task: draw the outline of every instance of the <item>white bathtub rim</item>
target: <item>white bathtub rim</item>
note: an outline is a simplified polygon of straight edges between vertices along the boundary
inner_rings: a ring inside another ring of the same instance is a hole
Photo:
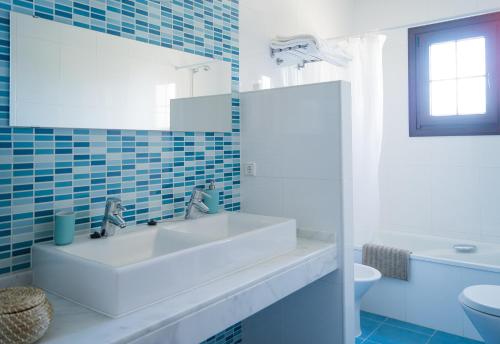
[[[486,264],[482,264],[466,262],[447,258],[425,256],[416,254],[411,254],[410,260],[422,261],[427,262],[446,265],[459,267],[483,271],[496,272],[500,273],[500,266],[495,266]],[[356,247],[354,250],[361,253],[362,249],[360,247]]]
[[[498,265],[493,265],[485,263],[471,262],[464,260],[444,257],[433,256],[424,252],[411,253],[410,260],[414,260],[460,267],[465,268],[500,273],[500,260]],[[385,235],[390,235],[392,234],[400,236],[406,236],[428,240],[445,241],[450,245],[447,249],[451,248],[454,243],[464,243],[477,245],[479,247],[486,247],[490,249],[500,249],[500,245],[482,242],[467,240],[462,240],[454,238],[449,238],[434,236],[414,234],[412,233],[404,233],[392,231],[381,231]],[[358,245],[354,245],[354,251],[362,253],[362,246]],[[464,257],[477,254],[478,253],[463,253]],[[375,244],[380,244],[380,241],[374,241]],[[406,247],[401,247],[404,249],[409,249]],[[384,245],[383,241],[381,244]]]

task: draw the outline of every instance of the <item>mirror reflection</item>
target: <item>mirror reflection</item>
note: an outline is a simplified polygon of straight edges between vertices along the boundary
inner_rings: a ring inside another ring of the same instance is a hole
[[[11,113],[10,122],[11,126],[154,130],[226,132],[231,130],[231,63],[136,41],[29,16],[11,12]]]

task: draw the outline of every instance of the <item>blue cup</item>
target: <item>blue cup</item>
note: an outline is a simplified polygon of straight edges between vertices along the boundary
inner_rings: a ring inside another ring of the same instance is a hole
[[[63,211],[56,213],[55,220],[54,241],[55,245],[59,245],[59,246],[71,244],[74,240],[75,226],[75,213],[67,211]]]
[[[205,195],[203,197],[203,201],[208,208],[209,209],[208,213],[211,214],[215,214],[219,212],[219,200],[220,196],[219,195],[219,191],[215,189],[207,189],[209,190],[204,190]]]

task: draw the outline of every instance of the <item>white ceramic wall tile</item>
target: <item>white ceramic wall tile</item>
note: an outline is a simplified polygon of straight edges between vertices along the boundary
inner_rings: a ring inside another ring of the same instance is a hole
[[[245,178],[241,186],[241,199],[245,206],[245,212],[280,217],[284,216],[284,201],[283,197],[284,193],[284,181],[278,178],[262,177],[255,177],[251,178]]]
[[[281,119],[281,131],[282,145],[287,148],[283,151],[284,157],[284,176],[292,178],[325,179],[340,179],[341,158],[340,149],[341,130],[340,123],[340,91],[338,82],[329,84],[295,87],[289,87],[283,100],[284,104],[278,113]]]
[[[258,168],[257,175],[261,177],[279,177],[283,175],[283,152],[285,147],[283,147],[280,134],[281,130],[281,111],[280,106],[281,100],[271,92],[250,92],[242,95],[241,108],[241,113],[248,114],[242,117],[242,139],[241,152],[245,162],[258,162]]]
[[[500,236],[500,181],[499,177],[500,175],[500,168],[482,168],[480,171],[480,188],[479,188],[481,200],[480,201],[480,207],[482,224],[481,231],[481,235],[486,236]]]
[[[435,166],[448,166],[452,167],[467,166],[474,166],[480,163],[480,157],[475,154],[473,143],[475,138],[467,137],[435,137],[430,139],[433,143],[428,152],[432,158],[431,163]]]
[[[283,179],[283,213],[285,217],[296,218],[298,228],[315,231],[334,232],[341,226],[342,220],[342,201],[340,197],[334,197],[335,194],[339,195],[341,184],[339,180],[325,180],[303,179]]]
[[[339,135],[337,127],[337,133],[334,132],[326,134],[309,134],[305,135],[301,134],[288,135],[284,135],[283,140],[283,145],[287,147],[287,150],[283,152],[283,168],[286,172],[287,177],[294,178],[298,178],[330,180],[340,178],[340,166],[338,162],[340,159],[339,144],[338,139]],[[327,121],[326,126],[331,126]],[[331,147],[327,151],[325,147]]]
[[[500,140],[495,136],[487,136],[483,137],[479,137],[474,140],[472,144],[474,148],[474,152],[479,158],[481,167],[500,167],[500,156],[498,153],[500,150]]]
[[[472,236],[479,236],[481,220],[480,213],[480,205],[479,174],[478,169],[470,167],[456,167],[454,168],[444,167],[432,169],[431,183],[432,187],[431,211],[432,229],[433,233],[440,235],[446,234],[447,232],[468,234]]]
[[[429,182],[431,174],[429,167],[425,166],[391,165],[381,168],[381,207],[383,228],[394,227],[413,232],[430,232],[431,222],[430,223],[431,205],[431,186]]]
[[[478,137],[444,137],[410,138],[408,134],[408,124],[407,29],[386,30],[387,39],[384,48],[384,135],[380,170],[382,230],[387,230],[439,235],[447,237],[472,239],[484,241],[500,242],[500,234],[495,230],[500,220],[493,205],[496,200],[497,188],[496,181],[492,180],[494,172],[481,169],[500,167],[500,136]],[[443,14],[443,8],[466,15],[472,7],[458,2],[449,2],[443,7],[430,2],[418,3],[407,1],[399,2],[391,0],[383,2],[392,14],[405,10],[404,16],[400,16],[396,19],[382,14],[372,15],[370,2],[361,0],[357,2],[358,19],[369,13],[371,17],[359,24],[360,28],[373,23],[397,21],[401,24],[415,22],[423,18],[436,18]],[[482,2],[472,5],[479,8],[500,7],[500,0],[492,0],[487,4]],[[429,11],[432,7],[437,7],[437,12]],[[407,179],[409,185],[405,185],[403,178]],[[404,176],[396,176],[400,172]],[[408,11],[410,5],[412,10]]]
[[[387,162],[387,164],[383,163],[381,167],[386,167],[388,163],[395,164],[416,166],[431,166],[432,156],[430,153],[434,144],[430,141],[415,141],[407,139],[408,125],[407,118],[404,118],[404,120],[398,119],[398,129],[392,128],[396,124],[391,124],[391,131],[389,131],[385,128],[383,140],[383,149],[381,155],[383,162]],[[388,104],[384,110],[387,111]]]
[[[341,147],[341,92],[340,83],[321,84],[245,93],[241,93],[242,121],[242,163],[253,162],[257,163],[257,177],[242,176],[242,206],[244,211],[270,215],[281,215],[297,219],[299,228],[333,232],[340,227],[341,215]]]

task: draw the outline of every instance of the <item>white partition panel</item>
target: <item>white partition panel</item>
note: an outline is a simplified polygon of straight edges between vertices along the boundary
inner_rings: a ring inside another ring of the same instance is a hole
[[[306,318],[313,324],[309,327],[311,340],[318,343],[349,344],[354,343],[354,299],[352,243],[352,168],[351,101],[349,84],[342,82],[324,83],[241,93],[242,161],[244,171],[247,163],[256,163],[256,176],[250,176],[243,173],[241,190],[242,210],[246,212],[295,218],[301,235],[322,240],[335,240],[337,244],[339,268],[320,289],[322,294],[316,296],[315,300],[326,299],[316,304],[317,310],[288,308],[280,313],[279,308],[266,310],[265,315],[258,315],[244,323],[254,334],[255,343],[272,343],[271,338],[281,338],[283,329],[274,322],[271,326],[275,332],[265,334],[257,328],[260,319],[268,317],[279,319],[291,335],[286,344],[302,343],[300,333],[293,337],[294,329],[304,332],[304,327],[297,327],[295,321]],[[327,331],[319,332],[316,325],[323,324],[324,316],[330,317],[331,325]]]

